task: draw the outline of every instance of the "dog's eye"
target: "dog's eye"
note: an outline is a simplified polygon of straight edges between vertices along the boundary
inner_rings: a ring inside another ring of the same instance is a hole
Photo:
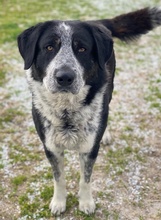
[[[54,47],[53,49],[53,46],[50,45],[46,47],[47,51],[53,51]]]
[[[79,48],[78,51],[80,53],[85,52],[87,50],[83,47],[81,48]]]

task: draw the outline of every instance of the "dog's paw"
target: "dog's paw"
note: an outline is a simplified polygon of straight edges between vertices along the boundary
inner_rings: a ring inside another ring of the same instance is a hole
[[[88,197],[85,201],[85,199],[80,199],[79,202],[79,210],[85,213],[86,214],[91,214],[95,212],[95,206],[96,208],[95,203],[92,197],[89,199]]]
[[[66,209],[66,198],[62,199],[61,200],[53,197],[49,206],[50,210],[51,208],[51,213],[55,215],[59,215],[65,211]]]
[[[112,139],[109,131],[107,127],[102,138],[101,143],[104,145],[110,145],[112,141]]]

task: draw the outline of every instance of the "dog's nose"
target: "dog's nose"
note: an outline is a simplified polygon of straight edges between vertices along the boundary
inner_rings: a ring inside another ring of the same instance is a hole
[[[57,83],[62,86],[70,86],[73,82],[75,77],[75,73],[71,71],[69,72],[59,71],[58,73],[57,71],[56,77]]]

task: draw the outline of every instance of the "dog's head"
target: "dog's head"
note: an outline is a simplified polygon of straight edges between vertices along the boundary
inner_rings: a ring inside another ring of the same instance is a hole
[[[105,70],[105,65],[110,58],[113,51],[113,42],[110,33],[107,28],[100,25],[89,22],[69,21],[65,22],[59,21],[47,21],[49,22],[41,23],[26,30],[18,36],[18,46],[25,63],[25,69],[31,69],[33,79],[42,82],[47,90],[52,93],[61,92],[70,92],[76,95],[85,84],[89,85],[93,83],[97,84],[100,80],[104,80],[105,76],[100,73]]]

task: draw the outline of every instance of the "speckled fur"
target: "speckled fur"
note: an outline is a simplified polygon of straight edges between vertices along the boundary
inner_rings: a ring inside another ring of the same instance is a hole
[[[90,148],[92,147],[95,140],[96,133],[97,129],[100,119],[100,113],[102,109],[101,107],[102,105],[105,88],[104,88],[97,94],[95,98],[92,102],[90,106],[83,106],[82,102],[85,98],[88,92],[89,88],[88,86],[84,86],[80,91],[78,95],[68,94],[52,94],[46,90],[45,91],[44,85],[38,82],[33,81],[31,75],[30,71],[27,71],[27,78],[33,93],[33,101],[35,106],[47,120],[46,121],[46,127],[48,127],[48,121],[53,125],[48,129],[46,130],[46,134],[48,138],[46,141],[46,145],[49,150],[54,151],[54,146],[60,146],[64,149],[74,149],[85,153],[90,152]],[[69,119],[71,127],[70,129],[64,129],[64,109],[66,109],[66,113]]]
[[[61,69],[64,66],[68,67],[72,70],[73,70],[76,76],[75,82],[74,82],[73,86],[72,91],[74,94],[79,92],[80,88],[83,87],[84,83],[83,76],[83,72],[84,72],[83,68],[78,61],[74,55],[72,49],[72,31],[71,27],[62,22],[63,23],[60,23],[56,30],[56,31],[61,37],[61,46],[60,50],[54,59],[49,64],[46,71],[46,75],[43,80],[45,86],[47,90],[48,90],[51,92],[55,92],[59,91],[59,89],[56,81],[53,76],[55,73],[57,69]]]

